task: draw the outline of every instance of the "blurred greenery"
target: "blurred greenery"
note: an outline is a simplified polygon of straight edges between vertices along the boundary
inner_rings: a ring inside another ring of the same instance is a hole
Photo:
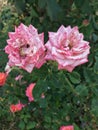
[[[48,31],[56,31],[62,25],[66,26],[70,25],[79,27],[79,31],[84,34],[84,39],[90,42],[91,50],[90,48],[89,62],[76,68],[71,74],[65,71],[58,71],[55,62],[52,67],[50,62],[49,62],[41,67],[39,70],[35,69],[32,73],[28,75],[28,73],[22,70],[13,70],[10,74],[7,80],[7,84],[0,88],[0,124],[1,130],[57,130],[63,125],[68,125],[73,124],[76,130],[98,130],[98,1],[96,0],[8,0],[8,4],[3,6],[0,12],[0,72],[3,72],[6,64],[8,60],[3,48],[7,45],[6,41],[8,38],[8,32],[14,31],[14,27],[19,25],[21,22],[28,26],[30,24],[34,25],[39,31],[45,33],[45,43],[48,39]],[[10,104],[15,103],[19,100],[25,103],[29,102],[25,96],[25,88],[32,82],[36,82],[36,86],[34,89],[33,93],[35,101],[29,104],[21,111],[15,114],[12,114],[9,109]],[[23,74],[24,76],[21,81],[16,82],[14,78],[19,74]],[[45,98],[40,98],[42,93],[45,93]],[[87,20],[87,24],[83,21]]]

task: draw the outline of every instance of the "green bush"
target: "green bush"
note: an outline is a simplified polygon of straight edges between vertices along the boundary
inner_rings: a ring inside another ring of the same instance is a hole
[[[57,64],[49,62],[45,64],[39,69],[34,69],[32,73],[30,74],[20,69],[12,70],[8,77],[5,85],[0,88],[0,125],[3,130],[57,130],[63,125],[68,125],[73,124],[75,130],[98,130],[98,69],[98,8],[97,10],[98,4],[97,0],[37,0],[8,0],[9,4],[3,7],[0,13],[0,72],[4,71],[4,69],[8,60],[6,55],[3,49],[6,45],[6,41],[8,38],[8,32],[14,31],[14,25],[18,26],[20,23],[24,23],[26,26],[31,24],[38,28],[39,32],[45,32],[45,43],[48,39],[48,31],[56,32],[58,28],[62,25],[66,26],[71,25],[72,27],[77,26],[79,27],[79,31],[84,34],[84,39],[90,42],[90,48],[89,62],[83,65],[76,67],[72,73],[62,70],[58,72]],[[33,82],[37,83],[34,89],[33,93],[35,101],[29,104],[28,103],[28,99],[25,95],[25,90],[28,85]],[[27,105],[23,110],[14,114],[10,112],[9,105],[17,103],[18,100]],[[15,81],[15,77],[21,73],[24,77],[19,81]],[[40,98],[42,93],[45,93],[45,98]]]

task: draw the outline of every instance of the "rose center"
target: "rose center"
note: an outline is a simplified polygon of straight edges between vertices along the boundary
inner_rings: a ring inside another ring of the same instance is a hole
[[[71,42],[70,42],[68,46],[70,50],[71,50],[73,46]]]
[[[73,47],[72,41],[68,40],[67,40],[64,46],[63,45],[64,49],[71,50]]]
[[[28,44],[25,45],[20,47],[20,56],[24,58],[26,55],[26,50],[31,46]]]

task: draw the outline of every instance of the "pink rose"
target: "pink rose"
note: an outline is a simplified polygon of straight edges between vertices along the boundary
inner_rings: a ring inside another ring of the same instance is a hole
[[[74,130],[74,128],[71,124],[70,126],[62,126],[61,125],[60,130]]]
[[[18,111],[21,111],[22,109],[25,105],[24,106],[21,102],[20,104],[20,100],[19,103],[15,105],[14,104],[10,105],[10,110],[13,114],[14,113]]]
[[[84,40],[83,39],[83,34],[78,32],[78,27],[75,27],[71,28],[70,26],[66,27],[65,27],[62,25],[55,34],[55,32],[49,32],[49,39],[45,46],[46,46],[47,50],[47,53],[45,58],[48,60],[53,60],[58,62],[58,69],[65,69],[70,72],[72,72],[72,71],[75,67],[84,63],[88,62],[88,56],[90,49],[89,42],[88,42]]]
[[[33,88],[34,90],[35,83],[31,83],[27,88],[26,91],[26,95],[31,103],[31,101],[34,101],[34,98],[32,94]]]
[[[9,60],[8,64],[10,67],[15,66],[17,66],[24,69],[28,72],[31,73],[34,67],[39,68],[45,63],[45,53],[44,38],[44,34],[42,33],[43,34],[38,34],[37,29],[35,28],[31,25],[28,27],[21,23],[20,26],[16,27],[15,28],[15,32],[10,32],[9,35],[9,39],[7,41],[8,45],[5,47],[5,51],[8,55]]]

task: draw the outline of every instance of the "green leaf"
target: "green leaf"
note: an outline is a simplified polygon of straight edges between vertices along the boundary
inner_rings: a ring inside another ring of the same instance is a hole
[[[92,22],[94,27],[98,32],[98,25],[95,19],[95,18],[94,14],[92,17]]]
[[[82,1],[81,7],[81,11],[84,13],[91,13],[92,9],[90,6],[89,1],[90,0],[86,0]]]
[[[84,26],[81,30],[84,35],[86,39],[90,39],[89,38],[93,32],[94,30],[94,29],[91,23],[86,27]]]
[[[94,73],[93,69],[89,68],[84,68],[84,75],[86,82],[92,84],[93,85],[94,84],[98,84],[98,74]]]
[[[45,121],[49,123],[51,122],[51,117],[47,116],[45,116]]]
[[[95,56],[95,59],[96,61],[94,65],[94,72],[98,74],[98,56]]]
[[[48,87],[47,83],[46,82],[46,81],[39,80],[36,84],[36,85],[33,90],[33,92],[32,92],[35,100],[39,100],[41,98],[41,94],[47,91]]]
[[[78,95],[82,97],[87,96],[88,95],[88,91],[87,86],[80,84],[82,85],[78,85],[75,89]]]
[[[56,0],[47,0],[47,8],[46,6],[47,12],[51,20],[52,21],[56,21],[58,17],[60,12],[61,12],[61,8],[60,7],[57,3]]]
[[[46,5],[47,1],[48,0],[38,0],[38,4],[39,8],[43,9]]]
[[[40,107],[43,108],[47,107],[47,102],[45,98],[43,99],[42,97],[39,102]]]
[[[74,124],[74,130],[80,130],[80,129],[74,122],[73,126]]]
[[[24,121],[20,121],[19,126],[20,129],[23,130],[25,129],[25,125]]]
[[[96,115],[97,118],[98,116],[98,99],[97,98],[93,98],[92,103],[92,107],[91,111]]]
[[[0,32],[2,30],[4,26],[2,22],[0,20]]]
[[[89,4],[89,0],[83,0],[85,1],[81,0],[75,0],[75,4],[77,8],[81,10],[83,13],[90,13],[91,11],[90,5]]]
[[[93,33],[92,38],[94,42],[97,42],[98,38],[98,35],[94,34]]]
[[[75,2],[75,4],[79,9],[83,3],[83,0],[74,0]]]
[[[80,74],[77,72],[73,71],[72,73],[68,73],[68,76],[71,82],[75,84],[76,84],[80,83],[81,79],[80,81]]]
[[[34,8],[32,8],[30,12],[30,17],[38,17],[38,15]]]
[[[14,3],[15,1],[15,5],[16,7],[18,12],[20,13],[24,11],[25,9],[25,1],[23,0],[15,0]]]
[[[36,126],[36,122],[30,122],[32,121],[28,122],[27,126],[27,130],[29,130],[35,127]]]

